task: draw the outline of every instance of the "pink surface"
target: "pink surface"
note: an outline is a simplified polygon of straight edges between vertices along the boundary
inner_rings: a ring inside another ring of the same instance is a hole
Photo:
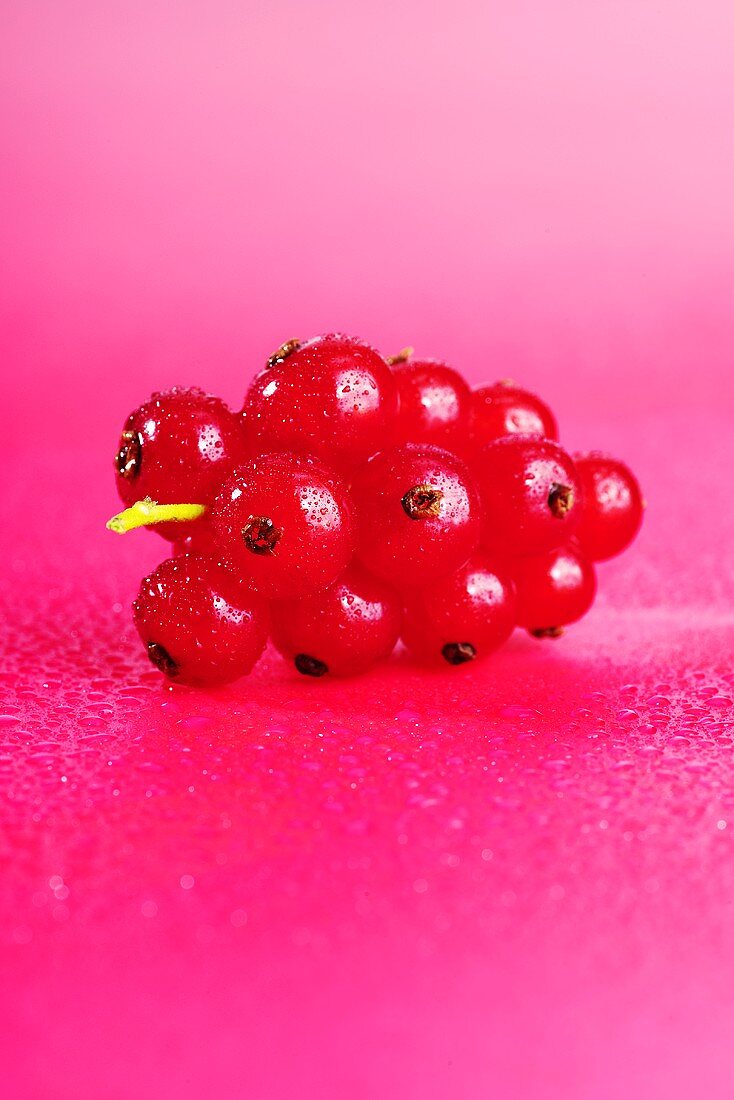
[[[279,1097],[728,1098],[734,1071],[734,857],[734,538],[730,288],[734,283],[730,53],[734,16],[723,2],[591,5],[569,1],[555,4],[233,4],[5,5],[0,36],[3,164],[3,458],[0,597],[6,617],[0,678],[2,1064],[4,1095],[15,1098]],[[101,527],[115,503],[109,460],[123,416],[154,387],[197,381],[238,402],[250,375],[284,338],[335,327],[360,333],[390,352],[408,343],[451,360],[474,380],[512,375],[551,400],[569,446],[610,448],[638,469],[650,506],[641,539],[626,557],[602,568],[598,607],[558,644],[540,645],[520,636],[483,668],[434,676],[404,658],[354,683],[303,683],[270,654],[251,679],[215,695],[164,689],[139,652],[126,609],[140,576],[164,551],[153,535],[116,540]]]

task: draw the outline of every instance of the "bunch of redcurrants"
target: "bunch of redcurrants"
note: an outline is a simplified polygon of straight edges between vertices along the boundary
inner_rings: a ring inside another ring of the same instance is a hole
[[[399,638],[424,663],[465,665],[499,647],[518,625],[538,638],[555,637],[589,610],[597,588],[593,563],[621,553],[639,531],[644,505],[636,478],[623,463],[596,453],[571,458],[559,445],[556,419],[542,400],[508,381],[473,389],[446,363],[415,358],[410,348],[389,360],[358,339],[332,334],[283,344],[254,379],[240,413],[199,390],[177,389],[157,394],[127,417],[115,461],[117,487],[126,509],[107,524],[117,532],[147,525],[173,543],[173,555],[144,580],[133,606],[135,623],[151,660],[172,682],[203,685],[225,683],[251,671],[268,639],[304,676],[352,676],[391,654]]]

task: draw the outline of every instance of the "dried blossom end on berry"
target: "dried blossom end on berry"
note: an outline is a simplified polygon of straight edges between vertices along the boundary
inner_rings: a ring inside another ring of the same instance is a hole
[[[173,658],[165,647],[155,642],[149,642],[146,647],[148,657],[153,665],[162,673],[170,678],[174,678],[179,674],[180,668],[178,662]]]
[[[292,354],[302,346],[302,341],[298,339],[291,339],[282,344],[268,359],[266,363],[266,368],[271,368],[283,362]]]
[[[452,665],[460,665],[472,661],[476,656],[476,649],[470,642],[455,642],[445,644],[442,648],[442,655],[446,662]]]
[[[307,654],[299,653],[294,657],[294,665],[298,672],[304,675],[317,678],[324,676],[328,671],[328,666],[323,662]]]
[[[276,547],[282,536],[282,532],[277,528],[269,517],[259,516],[250,516],[242,531],[242,536],[247,547],[251,552],[257,555],[274,555]]]
[[[422,484],[413,487],[401,497],[401,504],[407,516],[413,520],[422,520],[438,516],[440,512],[440,507],[443,496],[443,492],[428,485]]]
[[[126,480],[133,480],[139,475],[142,461],[142,451],[143,441],[139,431],[123,431],[120,440],[120,448],[115,459],[115,465],[118,475]]]
[[[386,362],[391,366],[406,362],[411,359],[414,354],[415,350],[412,346],[407,346],[399,351],[396,355],[387,357]]]
[[[564,631],[563,627],[557,626],[551,626],[551,627],[532,629],[528,631],[531,636],[538,639],[556,639],[564,635]]]
[[[548,505],[551,512],[555,518],[562,519],[569,513],[573,506],[575,497],[573,490],[570,486],[558,483],[554,483],[551,487],[548,497]]]

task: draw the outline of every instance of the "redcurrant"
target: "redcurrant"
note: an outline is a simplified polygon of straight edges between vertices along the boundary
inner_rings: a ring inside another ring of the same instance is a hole
[[[515,599],[514,586],[506,567],[496,565],[485,554],[477,553],[456,571],[423,588],[410,592],[405,601],[402,637],[407,647],[422,660],[459,665],[485,655],[500,646],[510,635],[515,625]]]
[[[596,578],[593,566],[574,543],[541,555],[523,558],[512,564],[517,592],[517,624],[524,627],[537,637],[558,637],[562,632],[562,627],[581,618],[592,605],[596,590]]]
[[[469,386],[459,373],[440,361],[397,357],[391,361],[398,388],[399,400],[399,412],[396,431],[396,442],[432,443],[449,449],[460,448],[466,443],[471,392]]]
[[[540,398],[508,381],[477,388],[471,395],[469,421],[469,434],[472,444],[475,448],[508,435],[519,434],[557,440],[558,432],[556,421],[552,411]]]
[[[397,593],[382,581],[356,566],[351,566],[340,579],[324,591],[297,601],[276,601],[271,605],[273,642],[284,657],[293,661],[297,670],[305,675],[319,677],[328,673],[337,676],[350,676],[362,672],[376,662],[389,657],[398,639],[401,617],[401,604]]]
[[[474,465],[478,480],[484,513],[483,543],[493,553],[505,557],[513,557],[544,552],[564,543],[573,532],[580,514],[579,499],[580,490],[578,476],[571,459],[555,442],[514,435],[497,440],[480,450]]]
[[[248,423],[262,451],[290,451],[313,454],[338,467],[350,467],[366,459],[381,447],[392,434],[398,405],[397,386],[391,370],[377,351],[356,339],[338,334],[328,334],[304,342],[290,341],[275,353],[251,384],[245,402]]]
[[[144,579],[133,607],[134,621],[152,663],[173,682],[195,685],[212,685],[226,683],[248,673],[262,654],[267,639],[268,619],[266,604],[235,579],[214,559],[205,555],[191,554],[166,560],[149,576]]]
[[[295,599],[327,587],[342,573],[353,553],[355,537],[351,502],[344,483],[335,473],[314,457],[284,453],[263,455],[237,467],[224,482],[212,505],[211,520],[223,560],[240,577],[248,581],[256,592],[268,598]]]
[[[206,554],[219,557],[219,546],[209,514],[205,514],[201,519],[194,522],[188,522],[179,526],[186,535],[174,542],[174,554],[179,555],[193,553]]]
[[[247,457],[249,453],[240,417],[229,410],[222,401],[199,390],[175,388],[165,393],[158,393],[132,413],[125,422],[115,462],[117,488],[121,499],[128,506],[147,497],[160,504],[209,504],[225,473],[233,466]],[[176,522],[157,523],[152,528],[166,538],[176,541],[193,533],[193,527]]]
[[[576,536],[585,553],[594,561],[606,560],[622,552],[634,539],[642,522],[644,507],[640,486],[631,471],[624,463],[598,453],[574,457],[583,491],[583,505]]]
[[[405,444],[374,456],[354,479],[352,489],[359,522],[358,557],[366,568],[399,588],[422,585],[460,566],[477,547],[480,531],[479,499],[471,473],[461,459],[446,451],[430,445]]]

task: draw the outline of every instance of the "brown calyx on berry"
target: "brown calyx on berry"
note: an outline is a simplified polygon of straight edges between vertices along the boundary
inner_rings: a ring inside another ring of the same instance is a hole
[[[440,504],[443,497],[443,492],[426,484],[422,484],[413,487],[406,492],[401,500],[401,504],[407,516],[413,520],[423,520],[437,517],[440,512]]]
[[[328,671],[328,666],[323,662],[307,654],[300,653],[295,656],[294,660],[294,664],[296,668],[301,674],[317,678],[325,675]]]
[[[281,363],[302,346],[302,342],[297,339],[291,339],[282,344],[268,359],[266,363],[266,368],[271,368]]]
[[[574,505],[574,493],[572,487],[559,483],[553,483],[548,496],[548,505],[552,514],[555,518],[564,519]]]
[[[388,365],[393,366],[408,361],[414,354],[415,349],[413,347],[409,346],[400,350],[396,355],[387,357],[386,361]]]
[[[534,638],[543,639],[547,638],[554,639],[561,637],[564,633],[563,627],[557,626],[552,626],[544,628],[531,629],[528,631]]]
[[[115,464],[118,475],[127,480],[132,480],[139,476],[142,460],[143,439],[138,431],[122,431],[120,442],[120,448],[115,459]]]
[[[259,516],[250,516],[242,530],[242,536],[247,547],[251,552],[257,555],[274,555],[276,547],[282,536],[282,532],[277,528],[269,517]]]
[[[150,660],[159,671],[170,678],[174,678],[179,674],[180,668],[178,663],[163,646],[155,642],[149,642],[147,646],[147,654]]]
[[[458,665],[466,663],[473,660],[476,656],[476,649],[470,642],[452,642],[444,645],[441,650],[443,658],[451,665]]]

